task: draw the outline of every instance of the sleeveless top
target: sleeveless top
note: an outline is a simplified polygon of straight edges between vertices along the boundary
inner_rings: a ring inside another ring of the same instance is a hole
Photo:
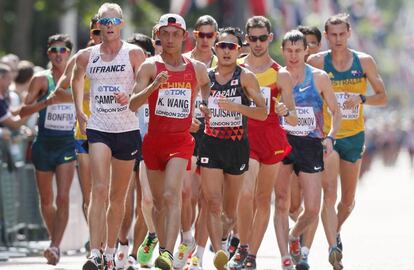
[[[68,136],[73,138],[74,133],[74,129],[76,118],[75,107],[73,103],[61,103],[57,104],[51,105],[39,111],[38,126],[38,132],[37,137],[49,137],[60,136],[64,137]],[[46,76],[48,83],[48,88],[46,93],[36,101],[42,101],[46,99],[56,86],[51,70],[47,70],[42,72]],[[69,88],[68,91],[72,91]]]
[[[130,50],[136,48],[134,45],[122,41],[122,46],[117,55],[112,61],[103,61],[100,53],[101,44],[92,47],[89,62],[87,66],[87,74],[90,79],[90,108],[91,114],[87,124],[87,128],[104,132],[113,133],[118,133],[131,131],[139,129],[138,120],[134,112],[130,111],[128,105],[122,105],[115,101],[115,93],[126,93],[129,97],[132,93],[135,80],[135,76],[133,68],[131,64],[129,54]]]
[[[211,90],[208,102],[208,106],[211,112],[211,118],[205,121],[205,134],[214,137],[221,139],[230,139],[234,141],[240,141],[247,138],[247,118],[238,112],[232,112],[219,108],[218,103],[218,98],[226,98],[236,103],[248,106],[250,105],[250,100],[246,95],[242,87],[240,78],[242,70],[241,66],[236,66],[236,68],[231,79],[226,84],[222,85],[217,82],[215,75],[216,70],[214,69],[210,70],[208,74],[211,82]]]
[[[273,97],[280,99],[280,90],[277,86],[278,75],[278,71],[281,67],[277,62],[273,61],[273,64],[265,71],[261,73],[257,73],[255,74],[260,86],[261,92],[265,99],[267,112],[268,116],[266,120],[262,121],[251,119],[248,120],[249,129],[256,126],[262,126],[263,124],[276,125],[280,128],[279,117],[274,110],[275,103],[272,98]],[[240,65],[244,68],[244,60],[247,58],[243,58],[243,62]],[[256,106],[252,100],[251,106]]]
[[[155,63],[158,74],[163,71],[168,71],[168,80],[160,85],[158,89],[153,92],[148,98],[149,116],[148,133],[175,133],[188,132],[191,126],[193,109],[197,83],[196,73],[193,65],[190,59],[183,57],[182,58],[185,64],[185,69],[182,71],[174,71],[168,70],[163,62],[157,61]]]
[[[342,138],[352,136],[363,131],[364,129],[363,107],[362,103],[350,109],[344,109],[344,103],[350,96],[363,94],[365,96],[367,89],[367,82],[366,75],[363,70],[357,54],[353,51],[353,61],[349,70],[342,72],[337,71],[333,65],[330,51],[324,58],[324,68],[331,80],[338,104],[342,114],[342,121],[336,135],[337,138]],[[329,133],[331,121],[331,116],[325,103],[324,108],[324,122],[325,120],[324,133]]]
[[[305,78],[303,82],[298,84],[293,88],[293,92],[298,120],[298,124],[296,126],[292,126],[287,123],[283,117],[282,119],[283,125],[288,134],[296,136],[305,136],[313,138],[318,138],[322,139],[324,137],[323,130],[324,119],[323,118],[323,100],[315,85],[312,71],[314,68],[306,64],[305,67]]]

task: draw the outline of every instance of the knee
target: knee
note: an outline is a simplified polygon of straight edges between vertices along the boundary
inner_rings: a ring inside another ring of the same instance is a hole
[[[191,186],[184,186],[182,190],[182,200],[185,201],[190,201],[192,196],[192,191]]]
[[[236,221],[236,217],[235,214],[231,214],[223,213],[221,217],[222,221],[222,222],[227,228],[231,228],[235,225]]]
[[[268,210],[270,207],[270,202],[271,198],[270,194],[258,194],[255,199],[255,204],[256,208],[262,210]]]
[[[344,212],[349,213],[351,213],[354,208],[355,204],[355,200],[353,200],[353,201],[349,203],[350,202],[343,202],[341,201],[338,205],[338,211],[341,210]]]
[[[165,204],[167,208],[174,207],[178,207],[180,202],[180,195],[174,192],[170,191],[165,191],[163,194],[164,200],[164,204]]]
[[[328,187],[324,189],[324,195],[323,199],[324,203],[325,206],[332,207],[335,205],[337,198],[337,191],[335,188],[331,187]]]
[[[143,196],[141,202],[141,207],[144,209],[150,209],[154,207],[154,202],[152,196]]]
[[[284,194],[276,194],[276,205],[275,210],[276,208],[276,213],[281,214],[285,214],[287,215],[289,211],[289,203],[288,196],[287,196]]]
[[[53,196],[49,197],[48,197],[42,196],[44,197],[40,197],[40,206],[42,209],[46,209],[54,207],[53,206]]]
[[[66,194],[62,195],[58,195],[56,198],[56,204],[57,208],[68,208],[69,206],[69,194]]]
[[[311,219],[318,218],[318,217],[320,211],[320,207],[317,205],[313,205],[308,207],[304,209],[304,216],[305,214],[307,218]]]
[[[218,216],[221,215],[222,211],[222,202],[221,198],[217,197],[207,198],[207,204],[209,211],[212,215]]]
[[[107,187],[104,185],[96,185],[93,189],[91,194],[92,198],[92,201],[96,202],[103,205],[104,204],[105,204],[108,198],[108,187]]]
[[[254,188],[252,189],[248,189],[244,188],[241,190],[240,197],[240,201],[253,201],[254,197]]]

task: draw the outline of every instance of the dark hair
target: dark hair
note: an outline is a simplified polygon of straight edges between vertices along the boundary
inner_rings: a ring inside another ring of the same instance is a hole
[[[300,25],[297,29],[298,30],[303,34],[306,36],[307,35],[314,35],[317,39],[318,43],[320,43],[322,38],[322,35],[319,29],[315,26],[305,26]]]
[[[55,43],[60,42],[64,42],[66,47],[70,50],[72,50],[72,46],[73,46],[72,42],[70,40],[69,36],[66,34],[56,34],[49,37],[47,43],[47,48],[49,48]]]
[[[139,33],[135,33],[126,41],[129,43],[134,44],[140,47],[151,56],[154,56],[155,54],[155,49],[152,42],[151,38],[143,34]]]
[[[24,60],[23,60],[19,62],[18,67],[18,74],[15,80],[16,83],[20,83],[21,84],[25,83],[32,78],[32,77],[34,73],[34,65],[32,62]]]
[[[238,41],[238,45],[241,47],[243,43],[242,35],[243,35],[242,31],[237,27],[226,27],[224,28],[220,28],[219,30],[219,34],[217,39],[216,40],[216,44],[218,41],[219,37],[223,34],[230,34],[236,37]]]
[[[5,63],[1,62],[0,63],[0,74],[1,76],[7,73],[11,72],[11,70],[10,66]]]
[[[285,45],[289,40],[291,43],[295,43],[301,41],[302,41],[305,49],[307,48],[307,44],[305,36],[298,30],[295,29],[290,31],[285,34],[282,40],[282,47],[283,49]]]
[[[269,20],[266,17],[262,16],[253,16],[247,20],[245,28],[246,33],[248,34],[250,29],[253,28],[266,28],[269,34],[270,32],[271,34],[271,24]]]
[[[98,14],[96,14],[91,18],[90,22],[90,26],[89,24],[90,29],[93,29],[94,25],[95,27],[97,23],[99,19],[99,18]]]
[[[200,17],[199,17],[196,22],[194,26],[194,29],[197,30],[202,26],[205,25],[210,25],[214,27],[214,31],[217,31],[218,29],[218,25],[216,21],[212,16],[208,15],[204,15]]]
[[[336,14],[328,18],[326,22],[325,23],[325,32],[328,32],[328,28],[329,24],[336,25],[342,24],[346,24],[348,30],[350,29],[349,14],[345,13],[338,13],[340,14]]]

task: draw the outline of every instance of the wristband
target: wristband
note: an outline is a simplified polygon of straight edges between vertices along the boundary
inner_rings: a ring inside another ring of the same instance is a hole
[[[359,96],[361,100],[361,102],[363,105],[366,101],[366,96],[362,94],[359,95]]]
[[[200,103],[200,105],[204,105],[204,106],[208,107],[208,101],[204,100],[203,99]]]
[[[330,137],[329,135],[324,138],[327,139],[331,140],[333,146],[334,142],[335,144],[335,140],[331,135]]]

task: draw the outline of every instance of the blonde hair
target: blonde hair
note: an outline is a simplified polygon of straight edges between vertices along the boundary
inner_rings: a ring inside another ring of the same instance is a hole
[[[101,18],[102,18],[103,13],[109,10],[113,10],[117,12],[119,14],[119,18],[123,19],[123,13],[121,8],[118,4],[114,3],[105,3],[101,5],[98,11],[98,17]]]

